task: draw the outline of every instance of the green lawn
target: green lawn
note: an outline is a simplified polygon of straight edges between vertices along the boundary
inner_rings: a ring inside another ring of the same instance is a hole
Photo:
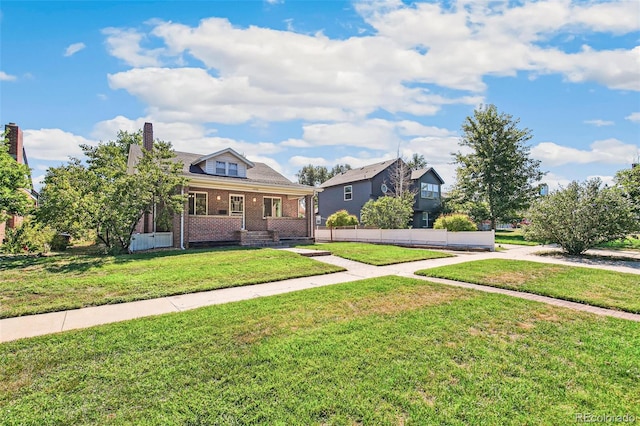
[[[590,268],[576,267],[515,260],[491,259],[423,270],[415,273],[419,275],[449,279],[521,291],[608,308],[636,313],[640,313],[640,275],[608,271]]]
[[[618,249],[625,249],[640,250],[640,235],[638,236],[630,236],[623,240],[618,240],[603,244],[599,246],[599,248]]]
[[[10,317],[137,300],[274,281],[285,279],[337,272],[343,269],[300,256],[286,251],[269,249],[217,249],[162,252],[119,256],[70,256],[66,255],[41,258],[26,257],[2,258],[0,265],[0,317]]]
[[[334,255],[347,259],[376,266],[380,266],[414,261],[448,257],[452,257],[453,255],[436,251],[416,248],[408,248],[390,245],[344,242],[336,242],[299,246],[305,248],[329,251]]]
[[[495,230],[495,244],[507,244],[522,245],[533,246],[540,245],[540,242],[530,241],[525,240],[521,229],[516,229],[512,230]]]
[[[368,425],[573,424],[578,414],[640,416],[640,323],[591,315],[500,295],[482,293],[400,277],[385,277],[286,294],[7,343],[0,345],[0,418],[5,425],[78,424],[214,425],[263,424],[295,425],[362,424]]]

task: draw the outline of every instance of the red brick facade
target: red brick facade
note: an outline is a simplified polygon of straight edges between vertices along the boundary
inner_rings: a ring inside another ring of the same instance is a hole
[[[240,242],[239,231],[243,229],[243,216],[230,216],[230,196],[235,195],[244,195],[244,229],[248,231],[276,231],[280,239],[307,238],[311,236],[309,219],[304,216],[304,211],[299,208],[299,199],[280,194],[269,194],[194,187],[186,187],[183,193],[205,193],[207,198],[207,215],[195,215],[189,214],[189,202],[185,203],[184,215],[175,215],[172,222],[172,229],[175,247],[181,247],[180,233],[182,225],[184,236],[184,247],[188,248],[190,243],[215,242]],[[264,201],[267,197],[280,199],[282,204],[282,217],[264,217]],[[136,232],[144,232],[144,227],[143,220],[137,225]],[[307,203],[312,203],[311,197],[307,196]]]

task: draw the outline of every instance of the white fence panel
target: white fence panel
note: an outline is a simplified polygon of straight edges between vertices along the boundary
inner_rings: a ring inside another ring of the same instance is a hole
[[[135,234],[132,237],[129,249],[132,252],[161,248],[172,247],[173,245],[173,232],[159,232],[157,233]]]
[[[453,232],[437,229],[324,229],[316,229],[315,234],[316,241],[342,241],[400,244],[435,246],[458,248],[462,247],[469,248],[494,250],[495,236],[493,231]]]

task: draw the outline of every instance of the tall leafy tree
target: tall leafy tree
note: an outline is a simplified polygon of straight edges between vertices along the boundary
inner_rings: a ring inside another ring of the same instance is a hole
[[[324,181],[328,180],[328,171],[326,167],[322,166],[315,166],[311,164],[308,164],[298,171],[296,175],[298,179],[298,183],[305,185],[313,186],[317,186],[324,182]]]
[[[9,214],[26,215],[33,206],[27,191],[31,190],[30,173],[30,169],[26,165],[18,163],[9,153],[9,141],[3,137],[0,143],[0,221],[4,221]]]
[[[492,230],[498,220],[511,218],[517,212],[526,210],[539,191],[538,181],[545,175],[540,170],[540,162],[531,158],[527,143],[532,137],[531,130],[518,128],[519,119],[513,119],[511,115],[500,113],[493,104],[475,109],[473,117],[467,117],[462,126],[463,135],[459,146],[469,149],[470,153],[457,152],[453,154],[457,165],[457,181],[455,187],[461,194],[463,202],[480,203],[485,202],[488,208]]]
[[[427,162],[423,155],[415,153],[414,153],[411,158],[407,161],[407,166],[408,166],[410,170],[419,170],[424,168],[427,167]]]
[[[339,174],[352,169],[352,167],[348,164],[337,164],[328,172],[327,176],[327,180]]]
[[[631,202],[633,210],[640,222],[640,164],[635,164],[629,169],[624,169],[617,172],[615,178],[616,183],[620,188],[627,199]]]
[[[152,212],[156,206],[175,212],[182,211],[184,199],[178,192],[179,187],[185,183],[180,174],[182,165],[172,160],[174,155],[169,142],[156,141],[151,151],[142,150],[143,154],[134,169],[129,170],[127,166],[127,153],[129,144],[141,142],[140,133],[119,132],[117,140],[92,146],[82,145],[82,149],[87,159],[85,164],[74,158],[66,165],[48,170],[41,193],[41,206],[37,214],[41,220],[59,230],[78,236],[91,229],[110,251],[127,250],[137,224],[145,212]]]
[[[348,164],[336,164],[330,171],[324,166],[315,166],[312,164],[308,164],[298,171],[296,175],[298,179],[298,183],[311,186],[318,186],[335,176],[347,170],[351,170],[351,166]]]

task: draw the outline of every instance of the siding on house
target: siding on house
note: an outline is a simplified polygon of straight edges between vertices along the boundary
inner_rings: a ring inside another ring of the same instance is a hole
[[[365,203],[370,200],[374,200],[386,195],[390,195],[393,189],[392,176],[396,162],[402,160],[392,160],[348,171],[336,176],[321,185],[322,191],[318,195],[318,214],[321,218],[319,225],[325,225],[327,217],[339,210],[345,209],[360,220],[361,210]],[[420,192],[420,186],[422,182],[437,185],[440,189],[444,182],[433,168],[427,168],[412,172],[412,187],[418,191],[414,204],[414,214],[412,222],[412,226],[417,228],[432,227],[435,219],[441,208],[440,190],[437,197],[431,198],[422,198]],[[344,201],[344,188],[347,184],[352,186],[352,200]],[[428,215],[428,222],[424,224],[423,215],[426,211]],[[388,189],[386,194],[381,190],[384,183]]]

